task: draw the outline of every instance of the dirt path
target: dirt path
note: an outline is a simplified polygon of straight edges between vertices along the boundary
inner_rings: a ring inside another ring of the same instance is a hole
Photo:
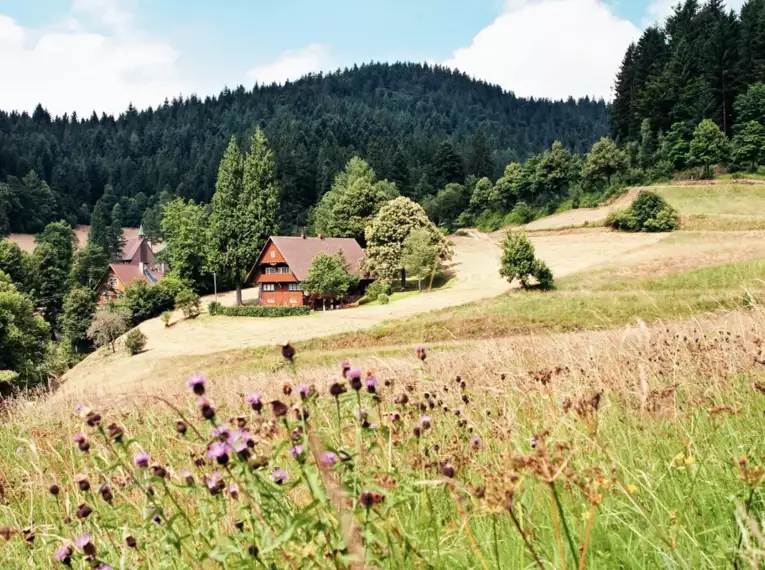
[[[498,274],[500,251],[497,245],[498,235],[491,236],[471,230],[466,236],[452,238],[455,244],[455,255],[452,268],[458,278],[451,287],[402,299],[388,305],[366,306],[338,311],[317,312],[309,316],[272,319],[254,319],[205,316],[193,321],[183,321],[167,329],[157,318],[143,323],[139,327],[149,337],[145,353],[129,358],[123,352],[113,355],[100,352],[91,356],[68,373],[61,395],[68,393],[110,392],[130,384],[151,378],[154,372],[164,370],[172,358],[208,354],[267,345],[275,345],[286,340],[297,341],[370,328],[381,323],[496,296],[508,290],[510,286]],[[533,237],[538,255],[548,263],[558,278],[590,266],[602,264],[617,256],[649,246],[661,239],[661,234],[622,234],[601,231]]]
[[[633,188],[611,203],[597,208],[582,208],[571,210],[537,220],[523,226],[527,231],[548,230],[559,229],[573,227],[580,227],[586,224],[590,225],[602,222],[612,212],[624,208],[630,205],[640,191],[640,188]]]

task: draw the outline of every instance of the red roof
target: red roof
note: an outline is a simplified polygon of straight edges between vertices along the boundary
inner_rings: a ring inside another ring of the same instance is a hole
[[[126,239],[123,247],[121,256],[120,260],[127,262],[131,261],[140,247],[145,238],[141,237]]]
[[[141,272],[139,265],[121,264],[111,264],[109,268],[125,286],[129,285],[131,282],[142,279],[151,285],[164,277],[164,273],[156,267],[146,268]]]
[[[273,242],[286,261],[296,279],[301,282],[305,279],[315,257],[320,253],[324,253],[332,255],[342,252],[350,273],[361,277],[364,257],[364,252],[356,240],[352,238],[330,238],[287,236],[272,236],[266,244],[266,249],[269,242]],[[261,263],[262,252],[257,264]]]

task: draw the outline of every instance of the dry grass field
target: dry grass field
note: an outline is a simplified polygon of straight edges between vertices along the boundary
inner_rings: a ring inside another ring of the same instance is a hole
[[[108,564],[114,568],[439,568],[633,569],[759,568],[765,566],[765,450],[760,423],[765,410],[765,232],[757,229],[765,198],[758,186],[719,185],[657,188],[695,226],[670,234],[623,234],[596,229],[533,231],[536,253],[554,269],[557,288],[548,292],[513,291],[496,275],[500,235],[471,234],[457,239],[454,286],[394,303],[292,319],[254,320],[204,317],[165,328],[151,321],[141,326],[149,338],[148,351],[138,356],[96,354],[74,369],[54,395],[13,403],[0,432],[0,568],[53,568],[63,554],[75,569]],[[206,375],[205,400],[190,392],[185,380],[199,371]],[[283,357],[275,345],[287,339],[296,340],[293,360]],[[349,357],[350,372],[337,364]],[[703,192],[719,190],[718,201]]]

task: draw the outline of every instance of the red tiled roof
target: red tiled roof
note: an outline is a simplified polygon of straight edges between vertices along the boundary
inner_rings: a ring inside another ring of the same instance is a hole
[[[332,255],[342,251],[344,257],[350,272],[358,276],[362,276],[362,267],[365,253],[356,240],[352,238],[326,238],[290,236],[273,236],[268,239],[273,242],[286,261],[298,281],[303,281],[307,275],[314,258],[320,253],[324,253]]]
[[[157,282],[164,277],[164,273],[160,271],[156,267],[146,268],[141,272],[138,265],[122,264],[111,264],[109,268],[125,286],[136,280],[143,280],[150,284]]]

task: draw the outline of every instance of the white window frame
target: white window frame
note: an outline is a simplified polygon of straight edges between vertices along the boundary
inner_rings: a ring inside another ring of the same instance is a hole
[[[262,283],[261,286],[263,292],[275,292],[275,284],[273,283]]]
[[[288,290],[291,292],[301,292],[302,288],[300,283],[289,283],[288,286]]]

